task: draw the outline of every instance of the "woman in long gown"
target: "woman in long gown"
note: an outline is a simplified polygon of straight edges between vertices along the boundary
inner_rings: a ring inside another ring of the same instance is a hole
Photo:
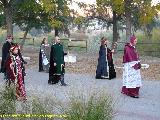
[[[44,71],[48,73],[49,71],[49,65],[50,51],[50,44],[49,46],[48,41],[45,37],[42,42],[40,47],[39,58],[39,72]]]
[[[114,51],[115,50],[110,50],[107,46],[108,40],[106,38],[102,37],[101,40],[101,44],[99,54],[98,63],[96,73],[96,79],[112,79],[116,77],[116,73],[114,67],[112,55]]]
[[[18,53],[19,47],[18,45],[13,45],[12,47],[11,45],[10,52],[10,53],[7,58],[5,64],[6,68],[7,78],[8,84],[9,86],[14,85],[16,89],[15,91],[17,100],[26,100],[26,93],[24,84],[23,80],[24,81],[23,71],[22,68],[23,70],[22,62],[23,62],[20,57]]]

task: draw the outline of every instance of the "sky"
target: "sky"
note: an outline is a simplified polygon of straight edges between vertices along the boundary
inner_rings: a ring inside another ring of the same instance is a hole
[[[73,1],[81,2],[90,3],[91,4],[96,3],[96,0],[75,0]],[[157,3],[160,2],[160,0],[152,0],[155,5]]]
[[[160,2],[160,0],[152,0],[155,5],[157,3]]]

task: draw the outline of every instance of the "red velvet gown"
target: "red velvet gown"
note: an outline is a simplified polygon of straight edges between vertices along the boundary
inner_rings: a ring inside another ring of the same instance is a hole
[[[20,98],[26,99],[26,94],[25,87],[23,81],[24,81],[24,77],[22,71],[22,62],[19,56],[20,55],[15,54],[17,55],[9,55],[7,58],[6,62],[6,66],[7,78],[10,83],[14,83],[16,86],[16,95],[17,99],[22,99]]]

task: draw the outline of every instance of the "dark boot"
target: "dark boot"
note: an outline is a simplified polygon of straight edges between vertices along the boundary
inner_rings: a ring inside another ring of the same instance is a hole
[[[61,80],[60,78],[61,86],[67,86],[67,85],[64,81],[64,75],[61,75]]]

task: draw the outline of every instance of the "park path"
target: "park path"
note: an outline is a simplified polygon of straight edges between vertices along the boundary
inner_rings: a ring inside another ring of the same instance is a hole
[[[93,91],[104,90],[110,93],[113,97],[116,104],[115,109],[116,109],[116,113],[114,119],[115,120],[160,120],[160,81],[143,81],[143,85],[141,89],[140,90],[140,98],[138,99],[125,96],[120,93],[122,84],[122,80],[118,79],[108,80],[97,80],[93,77],[95,76],[88,75],[86,70],[86,74],[72,74],[66,73],[65,76],[65,82],[70,85],[66,86],[60,86],[59,84],[55,85],[48,85],[47,80],[48,82],[48,75],[47,73],[39,72],[38,71],[34,69],[27,70],[27,75],[25,79],[25,83],[27,94],[28,96],[32,96],[33,94],[39,96],[54,96],[58,99],[65,102],[67,95],[69,95],[71,91],[77,92],[77,93],[81,92],[86,93]],[[1,86],[3,82],[4,82],[2,73],[1,75],[0,73],[0,79]]]

